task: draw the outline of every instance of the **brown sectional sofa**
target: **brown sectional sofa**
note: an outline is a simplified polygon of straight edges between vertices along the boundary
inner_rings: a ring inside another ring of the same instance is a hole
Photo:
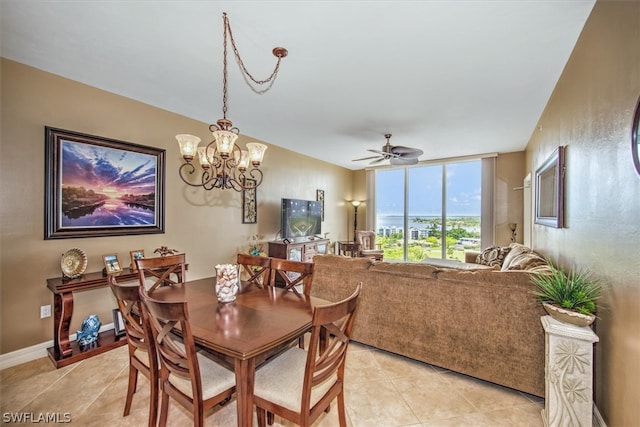
[[[540,319],[546,313],[531,292],[534,288],[527,271],[504,271],[461,263],[459,269],[447,268],[422,263],[380,262],[365,258],[352,258],[335,255],[319,255],[314,257],[315,269],[312,290],[313,296],[333,301],[348,297],[359,282],[364,283],[352,336],[355,341],[464,374],[519,390],[538,396],[544,396],[544,334]]]

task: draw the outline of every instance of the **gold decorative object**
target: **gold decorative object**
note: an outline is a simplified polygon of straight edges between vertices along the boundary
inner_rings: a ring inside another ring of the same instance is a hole
[[[154,250],[154,253],[158,253],[159,255],[163,257],[168,255],[172,255],[178,252],[176,249],[171,249],[166,246],[162,246]]]
[[[61,261],[61,268],[63,277],[73,279],[81,276],[86,270],[88,260],[86,254],[82,249],[76,248],[72,248],[62,254]]]

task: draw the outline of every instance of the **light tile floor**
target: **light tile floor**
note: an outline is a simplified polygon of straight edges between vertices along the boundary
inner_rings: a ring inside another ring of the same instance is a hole
[[[347,422],[351,427],[483,426],[543,426],[541,411],[545,405],[543,399],[375,349],[352,343],[347,360],[346,389]],[[122,347],[61,369],[55,369],[47,357],[0,371],[0,406],[4,423],[8,414],[27,413],[37,416],[41,414],[70,414],[72,426],[147,426],[149,389],[147,379],[140,376],[130,416],[122,417],[126,392],[128,367],[126,347]],[[233,400],[223,407],[219,406],[207,413],[206,426],[236,426],[236,406]],[[192,425],[191,415],[171,401],[168,425],[179,427]],[[316,426],[333,427],[338,425],[335,403],[332,410],[317,422]],[[293,424],[276,417],[275,426],[290,426]]]

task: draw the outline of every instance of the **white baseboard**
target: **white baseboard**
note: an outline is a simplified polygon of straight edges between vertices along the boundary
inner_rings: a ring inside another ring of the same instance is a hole
[[[44,357],[47,357],[47,349],[53,346],[53,340],[52,340],[38,344],[8,353],[0,355],[0,370],[1,370],[34,360]],[[114,328],[113,322],[102,326],[99,331],[100,332],[106,331]],[[76,334],[69,335],[72,342],[76,339]]]

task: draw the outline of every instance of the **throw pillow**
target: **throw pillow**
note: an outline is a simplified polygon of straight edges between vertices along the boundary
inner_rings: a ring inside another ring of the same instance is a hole
[[[529,247],[518,243],[511,243],[509,246],[510,249],[507,255],[506,255],[502,264],[501,269],[503,271],[510,269],[510,266],[514,258],[524,253],[528,253],[532,251]]]
[[[532,251],[528,252],[522,253],[513,258],[508,266],[507,266],[506,270],[533,270],[538,268],[536,267],[543,267],[547,265],[546,260],[536,253]],[[504,265],[503,267],[502,271],[505,271]]]
[[[487,265],[487,266],[496,267],[500,268],[503,264],[503,262],[506,256],[510,251],[511,248],[508,247],[492,246],[483,250],[476,258],[476,264]]]

